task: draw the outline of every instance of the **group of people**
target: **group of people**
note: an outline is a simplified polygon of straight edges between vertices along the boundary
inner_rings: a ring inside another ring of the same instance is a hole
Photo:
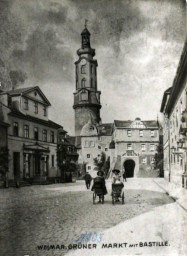
[[[93,180],[93,185],[91,189],[92,192],[94,189],[94,184],[98,182],[102,184],[103,192],[104,195],[108,194],[107,193],[107,191],[105,183],[104,172],[100,170],[97,173],[97,178],[96,176]],[[125,183],[127,181],[126,178],[126,173],[124,172],[122,177],[120,174],[120,170],[116,169],[113,170],[112,184],[123,184],[125,179]],[[87,172],[84,177],[85,180],[86,188],[89,189],[91,184],[92,179],[91,175]],[[101,201],[100,199],[99,202]]]

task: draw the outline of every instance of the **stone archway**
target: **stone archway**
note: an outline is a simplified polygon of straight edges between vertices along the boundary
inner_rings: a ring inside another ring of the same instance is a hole
[[[124,168],[126,175],[127,178],[131,178],[134,177],[135,163],[135,161],[131,159],[129,159],[125,161],[124,164]]]

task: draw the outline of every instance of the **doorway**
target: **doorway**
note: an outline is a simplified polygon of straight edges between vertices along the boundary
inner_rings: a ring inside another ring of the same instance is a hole
[[[13,161],[14,175],[15,178],[20,176],[20,152],[13,152]]]
[[[126,173],[126,177],[129,178],[135,177],[134,176],[135,162],[132,160],[126,160],[124,164],[124,168]]]

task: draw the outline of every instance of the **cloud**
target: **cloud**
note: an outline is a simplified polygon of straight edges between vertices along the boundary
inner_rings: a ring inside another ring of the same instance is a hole
[[[103,121],[111,122],[115,119],[132,119],[138,116],[148,119],[154,118],[159,110],[163,91],[172,85],[186,33],[185,0],[179,0],[116,0],[43,0],[37,1],[25,0],[2,0],[0,7],[0,45],[2,66],[0,62],[0,78],[10,82],[10,71],[14,71],[18,74],[26,74],[25,78],[15,84],[18,85],[23,80],[22,86],[39,85],[53,105],[51,109],[51,118],[62,124],[73,134],[74,118],[72,106],[73,102],[73,93],[75,89],[75,73],[74,63],[78,58],[76,52],[82,43],[80,34],[84,26],[84,20],[89,19],[88,26],[91,33],[91,46],[96,49],[96,58],[98,62],[98,88],[102,93],[101,98],[102,108],[101,113]],[[55,114],[60,110],[61,115]]]

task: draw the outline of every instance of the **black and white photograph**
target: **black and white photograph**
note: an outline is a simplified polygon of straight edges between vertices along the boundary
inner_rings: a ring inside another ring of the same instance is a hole
[[[181,256],[187,255],[187,35],[186,0],[0,0],[0,255],[5,256],[106,256],[110,255]]]

